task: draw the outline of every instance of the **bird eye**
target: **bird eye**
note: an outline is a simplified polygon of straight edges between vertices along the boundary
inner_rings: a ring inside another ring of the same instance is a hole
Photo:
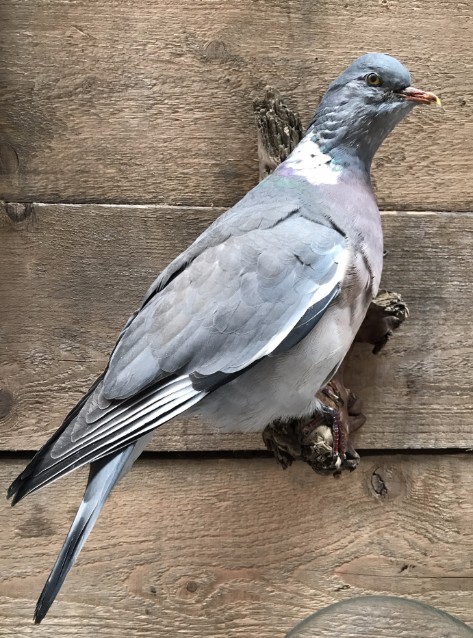
[[[370,86],[380,86],[382,83],[381,77],[376,73],[369,73],[365,78],[366,83]]]

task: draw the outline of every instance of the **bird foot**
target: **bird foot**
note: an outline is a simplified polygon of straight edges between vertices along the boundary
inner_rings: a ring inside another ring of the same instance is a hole
[[[332,420],[332,416],[326,411],[322,417],[318,416],[304,422],[300,420],[291,420],[283,422],[278,421],[266,427],[263,433],[263,439],[267,447],[274,455],[279,464],[285,469],[291,465],[295,460],[301,460],[307,463],[316,473],[324,475],[332,474],[339,475],[344,470],[354,470],[361,459],[349,442],[344,452],[334,446],[333,425],[329,425],[325,422]]]
[[[285,470],[296,460],[301,460],[307,463],[316,473],[325,475],[329,474],[338,475],[344,470],[355,470],[360,459],[350,440],[348,435],[364,423],[365,418],[361,411],[361,403],[357,397],[334,378],[322,392],[324,399],[319,410],[310,418],[274,422],[266,427],[263,433],[263,440],[267,448],[274,453],[276,459]]]

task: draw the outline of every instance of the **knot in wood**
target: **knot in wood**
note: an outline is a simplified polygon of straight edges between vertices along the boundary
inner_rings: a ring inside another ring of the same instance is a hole
[[[404,496],[406,491],[406,482],[398,467],[390,466],[379,466],[373,470],[370,476],[370,487],[372,492],[376,499],[383,501],[392,501]]]
[[[9,175],[17,173],[19,169],[19,158],[17,153],[13,146],[7,142],[0,142],[0,175]]]
[[[12,223],[17,224],[22,222],[31,217],[34,213],[34,205],[31,203],[17,203],[19,202],[12,203],[6,202],[2,202],[1,206]]]
[[[228,54],[226,46],[224,42],[220,40],[213,40],[208,42],[207,42],[204,48],[205,53],[205,57],[210,61],[217,60],[224,60],[228,58]]]

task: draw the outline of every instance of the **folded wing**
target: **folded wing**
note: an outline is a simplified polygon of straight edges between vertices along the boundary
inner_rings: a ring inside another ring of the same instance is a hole
[[[206,246],[202,244],[199,252],[184,260],[167,280],[154,287],[141,309],[131,318],[120,336],[105,372],[68,416],[60,429],[46,444],[11,486],[8,496],[14,496],[14,502],[75,468],[116,452],[158,426],[191,407],[214,389],[240,374],[263,358],[277,355],[292,347],[314,328],[326,308],[338,293],[347,267],[349,252],[345,239],[337,230],[305,218],[292,206],[285,216],[279,214],[272,225],[254,223]]]

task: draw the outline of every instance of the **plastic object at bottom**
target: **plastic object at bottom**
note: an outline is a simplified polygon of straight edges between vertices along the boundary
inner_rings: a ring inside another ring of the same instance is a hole
[[[384,596],[365,596],[344,601],[331,605],[311,615],[299,624],[287,634],[286,638],[454,638],[473,638],[473,629],[446,613],[423,603],[403,598]]]

